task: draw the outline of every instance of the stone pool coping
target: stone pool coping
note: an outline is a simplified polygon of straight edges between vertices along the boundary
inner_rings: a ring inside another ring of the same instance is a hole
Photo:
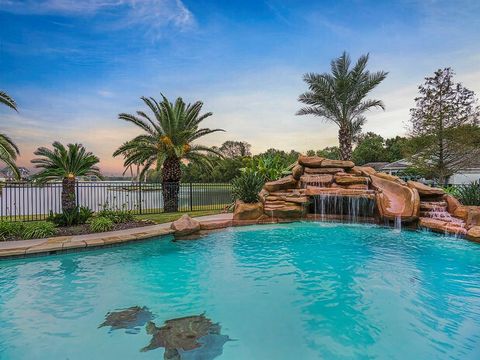
[[[75,252],[119,245],[126,243],[149,239],[156,237],[162,237],[175,234],[171,227],[172,222],[162,224],[152,225],[129,229],[99,233],[79,235],[63,236],[40,239],[12,241],[0,241],[0,260],[20,258],[35,256],[50,255],[61,253]],[[256,225],[280,223],[286,223],[302,221],[319,221],[316,216],[307,216],[306,218],[290,219],[286,219],[272,218],[260,220],[234,220],[232,212],[219,214],[196,217],[194,219],[200,222],[201,231],[210,231],[232,227],[250,225]],[[374,224],[378,223],[372,218],[365,218],[362,223],[369,224]],[[466,239],[471,241],[480,242],[480,237],[474,238],[467,236]],[[480,230],[480,226],[474,227]],[[342,220],[334,218],[336,220]]]
[[[12,241],[6,241],[0,242],[0,259],[6,259],[62,253],[109,246],[130,242],[169,235],[175,232],[170,228],[171,222],[160,224],[152,225],[123,230],[80,235],[62,236],[40,239]],[[234,225],[233,214],[229,213],[196,217],[195,219],[200,222],[201,230],[214,230],[229,227]]]

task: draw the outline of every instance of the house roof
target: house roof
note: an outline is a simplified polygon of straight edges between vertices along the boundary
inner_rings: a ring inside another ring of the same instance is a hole
[[[391,163],[389,163],[381,168],[381,171],[391,171],[404,170],[411,166],[411,162],[410,162],[406,159],[402,159]],[[469,166],[461,170],[467,170],[480,169],[480,158],[477,158],[471,162],[470,166]]]
[[[361,166],[367,167],[371,167],[377,171],[381,170],[383,167],[389,164],[388,162],[370,162],[363,165]]]

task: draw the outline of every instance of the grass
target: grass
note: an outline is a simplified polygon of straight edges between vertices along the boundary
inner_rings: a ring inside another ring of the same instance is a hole
[[[149,214],[139,215],[135,215],[135,218],[141,220],[141,219],[154,221],[159,224],[164,223],[171,222],[179,219],[182,215],[187,214],[192,217],[211,215],[222,213],[222,210],[199,210],[201,211],[183,212],[171,213]]]

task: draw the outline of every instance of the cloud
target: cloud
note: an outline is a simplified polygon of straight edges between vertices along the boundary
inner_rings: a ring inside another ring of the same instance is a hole
[[[88,16],[103,15],[112,20],[110,25],[113,30],[128,27],[138,27],[146,29],[146,33],[155,37],[160,37],[163,27],[173,26],[181,30],[187,30],[195,25],[195,19],[192,13],[181,0],[68,0],[28,0],[24,1],[4,0],[0,0],[2,10],[21,14],[44,15],[79,16],[83,17]]]

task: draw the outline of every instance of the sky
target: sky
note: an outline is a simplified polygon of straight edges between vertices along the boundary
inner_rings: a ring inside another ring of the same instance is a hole
[[[213,116],[204,121],[203,126],[226,129],[224,133],[214,133],[198,141],[203,145],[219,145],[227,140],[241,140],[251,143],[253,154],[270,148],[303,151],[337,145],[337,127],[312,116],[296,116],[295,112],[301,107],[297,96],[307,89],[301,77],[308,72],[328,72],[330,61],[346,50],[354,60],[364,53],[370,53],[369,71],[385,70],[390,73],[370,96],[384,101],[386,109],[369,111],[364,131],[373,131],[385,137],[404,135],[418,86],[437,69],[449,66],[456,72],[456,79],[480,95],[480,0],[400,0],[396,1],[358,0],[347,1],[249,0],[0,0],[0,89],[9,93],[18,102],[18,114],[5,107],[0,108],[0,128],[20,146],[19,165],[30,167],[35,148],[49,145],[54,141],[82,143],[99,157],[101,170],[107,175],[123,173],[122,158],[112,158],[113,151],[125,141],[139,133],[135,126],[118,119],[118,114],[146,110],[140,96],[160,97],[161,92],[172,100],[180,96],[187,102],[204,101],[204,111],[213,111]]]

